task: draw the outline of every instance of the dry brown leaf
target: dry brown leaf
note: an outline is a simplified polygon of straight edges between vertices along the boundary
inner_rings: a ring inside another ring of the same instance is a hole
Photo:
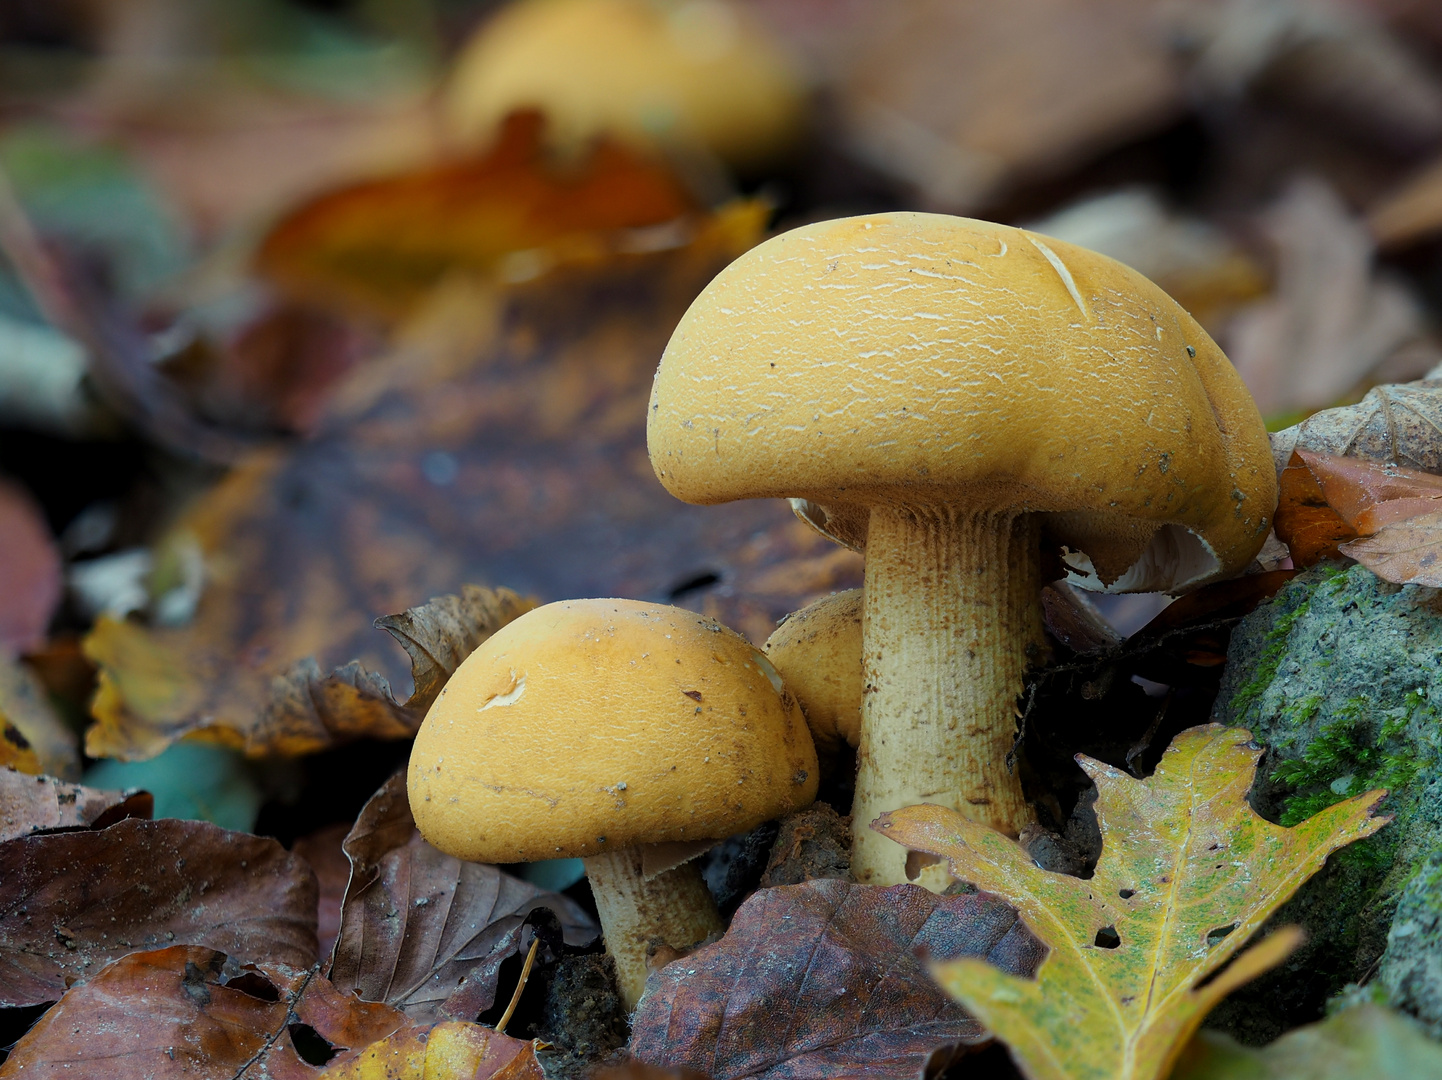
[[[1378,244],[1384,248],[1399,248],[1427,239],[1442,229],[1442,158],[1427,164],[1400,187],[1371,207],[1366,220]]]
[[[221,829],[206,822],[165,819],[154,821],[127,819],[102,830],[25,836],[0,843],[0,1005],[30,1005],[56,1000],[72,982],[84,979],[117,956],[174,942],[210,946],[249,960],[307,968],[315,961],[316,882],[309,866],[272,840]]]
[[[1181,79],[1152,0],[1098,0],[1081,6],[1067,0],[1013,0],[1008,4],[957,3],[952,0],[918,0],[912,3],[877,5],[858,29],[859,53],[841,75],[839,94],[846,135],[856,153],[873,166],[918,188],[927,202],[956,212],[975,207],[1010,180],[1056,173],[1090,154],[1166,124],[1184,108]]]
[[[341,846],[351,828],[344,823],[328,826],[298,839],[291,849],[294,854],[306,860],[315,874],[318,882],[318,910],[317,927],[318,951],[323,973],[328,973],[329,963],[340,928],[342,903],[351,873],[350,862]]]
[[[0,591],[0,659],[43,643],[52,616],[61,598],[61,559],[41,511],[25,490],[10,482],[0,478]]]
[[[0,1078],[103,1076],[117,1078],[244,1077],[248,1080],[299,1080],[316,1075],[316,1051],[334,1056],[336,1067],[407,1024],[397,1010],[340,993],[320,975],[274,963],[248,964],[201,945],[179,945],[124,955],[68,991],[17,1044],[0,1069]]]
[[[1442,511],[1434,511],[1383,526],[1372,535],[1354,540],[1341,546],[1341,553],[1357,561],[1384,580],[1397,584],[1416,584],[1435,588],[1442,587]]]
[[[207,729],[257,753],[316,749],[333,741],[332,732],[409,734],[420,716],[397,707],[382,685],[403,681],[407,672],[371,620],[475,580],[542,597],[629,596],[691,605],[762,641],[778,617],[822,593],[859,584],[861,561],[809,532],[780,500],[698,508],[673,500],[655,480],[645,452],[645,414],[655,363],[677,318],[717,268],[755,240],[759,222],[753,210],[717,217],[713,230],[686,249],[630,259],[504,291],[455,285],[438,298],[434,316],[391,356],[359,371],[338,395],[330,421],[291,454],[258,453],[234,470],[179,523],[203,552],[208,582],[191,625],[174,629],[101,622],[86,643],[102,672],[86,747],[93,756],[142,757],[191,732]],[[360,666],[334,682],[317,676],[354,657]]]
[[[1326,406],[1342,399],[1393,352],[1421,335],[1421,311],[1409,291],[1398,282],[1376,276],[1371,236],[1324,180],[1313,177],[1298,178],[1264,214],[1260,225],[1274,247],[1278,266],[1274,295],[1239,312],[1225,331],[1221,342],[1265,416]]]
[[[403,316],[447,273],[499,274],[503,280],[525,281],[568,263],[595,263],[625,251],[682,244],[690,232],[678,224],[700,209],[666,167],[608,140],[597,143],[586,157],[569,165],[549,159],[541,136],[545,120],[539,112],[523,112],[506,119],[495,144],[480,157],[391,178],[363,182],[320,197],[288,215],[267,236],[256,259],[259,270],[297,298],[393,319]],[[671,236],[644,231],[677,222]]]
[[[649,1065],[697,1070],[718,1080],[833,1076],[919,1080],[932,1060],[942,1064],[989,1037],[967,1011],[947,1002],[927,973],[921,954],[937,959],[973,956],[1021,976],[1032,976],[1045,951],[1008,906],[986,893],[940,897],[912,884],[885,888],[820,879],[793,886],[759,890],[739,908],[726,935],[654,974],[633,1018],[629,1055]]]
[[[565,941],[576,946],[593,940],[599,931],[590,916],[572,900],[507,875],[492,866],[458,860],[429,845],[415,829],[407,798],[405,773],[398,773],[367,803],[343,846],[353,862],[330,976],[335,985],[366,1000],[383,1001],[402,1010],[413,1022],[473,1018],[493,1006],[501,962],[529,946],[536,930],[526,924],[535,910],[546,907],[558,918]]]
[[[1376,386],[1357,404],[1320,411],[1299,424],[1272,435],[1273,456],[1279,472],[1286,467],[1294,450],[1299,449],[1394,464],[1442,475],[1442,368],[1415,382]]]
[[[492,590],[464,584],[460,594],[433,598],[425,605],[377,619],[375,625],[391,634],[410,655],[414,690],[405,707],[422,713],[429,708],[450,676],[465,658],[497,630],[535,606],[534,601],[524,600],[509,589]]]
[[[318,1075],[323,1080],[478,1080],[546,1080],[536,1056],[536,1043],[512,1038],[476,1023],[442,1022],[428,1028],[407,1027],[373,1044],[359,1054],[327,1067]]]
[[[38,833],[83,828],[101,829],[127,818],[150,818],[153,810],[153,798],[149,793],[133,789],[126,791],[111,791],[67,783],[50,776],[35,776],[0,768],[0,842]]]
[[[0,654],[0,768],[9,767],[31,774],[47,774],[73,780],[80,778],[80,765],[78,740],[73,730],[65,724],[50,701],[44,686],[27,666]]]

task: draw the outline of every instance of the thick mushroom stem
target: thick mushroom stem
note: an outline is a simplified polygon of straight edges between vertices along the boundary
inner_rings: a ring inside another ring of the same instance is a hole
[[[724,929],[719,912],[694,860],[645,880],[640,849],[636,847],[585,857],[583,861],[599,914],[607,948],[616,966],[618,984],[629,1012],[641,997],[648,973],[647,950],[650,943],[657,939],[677,949],[687,948]]]
[[[944,805],[1013,836],[1031,819],[1018,776],[1006,766],[1016,730],[1016,704],[1027,664],[1037,659],[1044,642],[1040,609],[1039,522],[1037,515],[1007,511],[969,512],[961,507],[884,507],[872,509],[867,537],[863,626],[864,693],[853,818],[855,825],[852,869],[859,882],[886,885],[906,882],[906,850],[867,827],[882,812],[922,802]],[[919,883],[938,891],[950,883],[943,866],[925,869]]]

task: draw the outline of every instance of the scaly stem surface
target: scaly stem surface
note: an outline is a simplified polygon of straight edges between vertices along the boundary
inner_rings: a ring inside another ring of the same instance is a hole
[[[599,914],[607,949],[615,963],[619,987],[628,1011],[633,1010],[643,991],[647,975],[647,948],[654,939],[680,950],[691,946],[724,928],[719,913],[694,860],[647,880],[643,877],[641,849],[635,847],[588,857],[583,860]]]
[[[1016,731],[1015,709],[1026,667],[1043,645],[1038,554],[1039,524],[1035,514],[971,512],[949,507],[879,507],[872,510],[867,538],[863,627],[864,694],[853,819],[853,872],[860,882],[889,885],[906,881],[906,850],[867,826],[882,812],[923,802],[944,805],[1014,836],[1031,816],[1017,775],[1005,766]],[[919,882],[937,892],[950,883],[944,865],[925,869]]]

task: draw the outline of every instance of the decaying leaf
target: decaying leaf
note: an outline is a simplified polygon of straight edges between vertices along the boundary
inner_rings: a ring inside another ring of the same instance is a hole
[[[51,703],[42,683],[26,665],[0,654],[0,768],[8,767],[32,774],[47,774],[73,780],[80,778],[79,742],[73,730],[65,724]]]
[[[1341,553],[1356,560],[1384,580],[1398,584],[1416,584],[1435,588],[1442,587],[1442,511],[1433,511],[1384,526],[1372,535],[1354,540],[1341,546]]]
[[[429,1028],[407,1027],[369,1046],[362,1053],[329,1066],[318,1075],[325,1080],[446,1080],[453,1078],[471,1080],[545,1080],[532,1041],[515,1039],[476,1023],[451,1021],[438,1023]]]
[[[1317,412],[1299,424],[1271,435],[1274,459],[1279,472],[1286,467],[1295,449],[1383,462],[1442,475],[1442,369],[1435,369],[1416,382],[1376,386],[1356,405],[1332,408]]]
[[[322,963],[322,973],[328,974],[329,963],[339,931],[342,904],[351,873],[350,862],[341,847],[350,827],[343,824],[334,824],[298,839],[292,847],[293,853],[306,860],[316,875],[318,886],[318,914],[317,923],[318,953]]]
[[[541,136],[545,118],[538,112],[522,112],[508,117],[495,144],[482,157],[386,179],[365,182],[322,196],[289,215],[267,236],[258,255],[258,269],[300,298],[394,318],[405,314],[447,272],[495,273],[512,282],[532,279],[561,264],[595,262],[616,254],[684,244],[690,235],[684,219],[700,209],[663,164],[642,158],[618,144],[604,140],[572,166],[550,160]]]
[[[587,913],[568,897],[546,891],[484,864],[461,861],[430,846],[414,827],[403,772],[392,777],[365,806],[344,845],[352,864],[330,976],[337,987],[368,1000],[383,1001],[402,1010],[413,1022],[473,1018],[493,1006],[501,962],[528,946],[535,931],[526,921],[538,909],[547,908],[557,917],[566,942],[581,945],[594,939],[599,930]]]
[[[701,508],[677,502],[656,482],[645,453],[645,413],[657,356],[685,307],[720,266],[756,240],[761,220],[755,214],[723,217],[687,248],[551,275],[540,283],[503,289],[452,282],[396,352],[358,370],[340,390],[321,433],[289,454],[259,452],[234,470],[179,523],[203,552],[207,584],[190,626],[157,629],[102,620],[86,642],[101,671],[86,748],[92,756],[145,757],[202,728],[254,754],[318,750],[342,734],[411,734],[420,717],[397,706],[386,688],[407,678],[398,653],[372,626],[375,617],[474,582],[505,585],[543,600],[579,596],[629,596],[691,605],[762,641],[780,616],[820,594],[860,583],[861,559],[811,534],[779,499]],[[333,677],[321,675],[354,658],[359,666]]]
[[[987,893],[941,897],[909,884],[885,888],[818,879],[798,885],[758,890],[739,908],[725,937],[667,966],[653,976],[633,1018],[630,1055],[648,1065],[697,1070],[718,1080],[844,1076],[914,1080],[933,1057],[943,1061],[988,1038],[985,1031],[967,1011],[945,998],[928,976],[919,951],[937,960],[971,956],[1020,976],[1032,975],[1045,952],[1009,906]]]
[[[165,819],[154,821],[129,819],[101,830],[25,836],[0,843],[0,1005],[30,1005],[56,1000],[72,982],[86,978],[116,956],[175,943],[209,946],[249,961],[308,967],[315,961],[316,882],[309,866],[270,839],[224,830],[204,822]]]
[[[0,551],[5,554],[0,560],[0,658],[33,647],[43,642],[51,618],[61,597],[61,562],[59,553],[39,508],[26,492],[15,484],[0,478]]]
[[[191,1077],[296,1080],[317,1075],[316,1065],[332,1060],[339,1065],[407,1024],[399,1011],[340,993],[320,975],[274,963],[248,964],[211,949],[190,944],[124,955],[68,991],[17,1044],[0,1069],[0,1078],[89,1076],[167,1078]]]
[[[1203,1031],[1189,1044],[1170,1080],[1408,1080],[1428,1076],[1442,1076],[1442,1045],[1427,1037],[1411,1019],[1373,1004],[1361,1004],[1287,1033],[1263,1048],[1241,1046],[1222,1032]]]
[[[154,801],[149,793],[137,790],[121,791],[104,790],[68,783],[50,776],[35,776],[0,768],[0,842],[37,833],[82,828],[101,829],[127,818],[150,818]]]
[[[1165,1076],[1209,1009],[1230,990],[1275,965],[1300,943],[1296,929],[1279,931],[1223,968],[1265,921],[1338,848],[1373,833],[1390,819],[1371,814],[1383,792],[1370,792],[1335,805],[1290,830],[1270,823],[1253,813],[1246,800],[1262,750],[1244,730],[1211,725],[1183,731],[1168,748],[1152,777],[1141,781],[1092,759],[1077,758],[1098,787],[1097,810],[1104,850],[1089,881],[1041,870],[1017,843],[948,809],[932,806],[907,807],[884,815],[873,826],[913,851],[949,860],[953,875],[1015,903],[1027,925],[1052,949],[1033,980],[1022,979],[973,959],[936,964],[937,979],[1006,1044],[1029,1080],[1149,1080]]]
[[[449,677],[465,658],[496,631],[535,605],[507,589],[491,590],[465,584],[460,594],[433,598],[427,604],[376,620],[376,625],[391,634],[410,655],[414,690],[406,705],[409,710],[422,713],[430,707]]]

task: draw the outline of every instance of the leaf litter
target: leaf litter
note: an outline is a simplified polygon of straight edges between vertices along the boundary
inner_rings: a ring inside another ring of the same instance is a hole
[[[1029,1080],[1148,1080],[1166,1076],[1211,1007],[1232,989],[1274,966],[1300,944],[1300,931],[1286,927],[1242,953],[1252,935],[1338,848],[1376,832],[1391,819],[1372,815],[1384,792],[1374,791],[1343,801],[1288,830],[1255,815],[1246,800],[1262,750],[1243,730],[1210,725],[1183,732],[1173,741],[1150,778],[1142,781],[1092,759],[1078,759],[1098,788],[1096,807],[1104,848],[1090,880],[1044,871],[1013,841],[946,808],[919,805],[887,813],[872,826],[924,858],[948,860],[953,876],[1008,900],[1050,951],[1034,979],[1019,978],[977,960],[952,960],[933,967],[940,983],[1004,1041]]]

